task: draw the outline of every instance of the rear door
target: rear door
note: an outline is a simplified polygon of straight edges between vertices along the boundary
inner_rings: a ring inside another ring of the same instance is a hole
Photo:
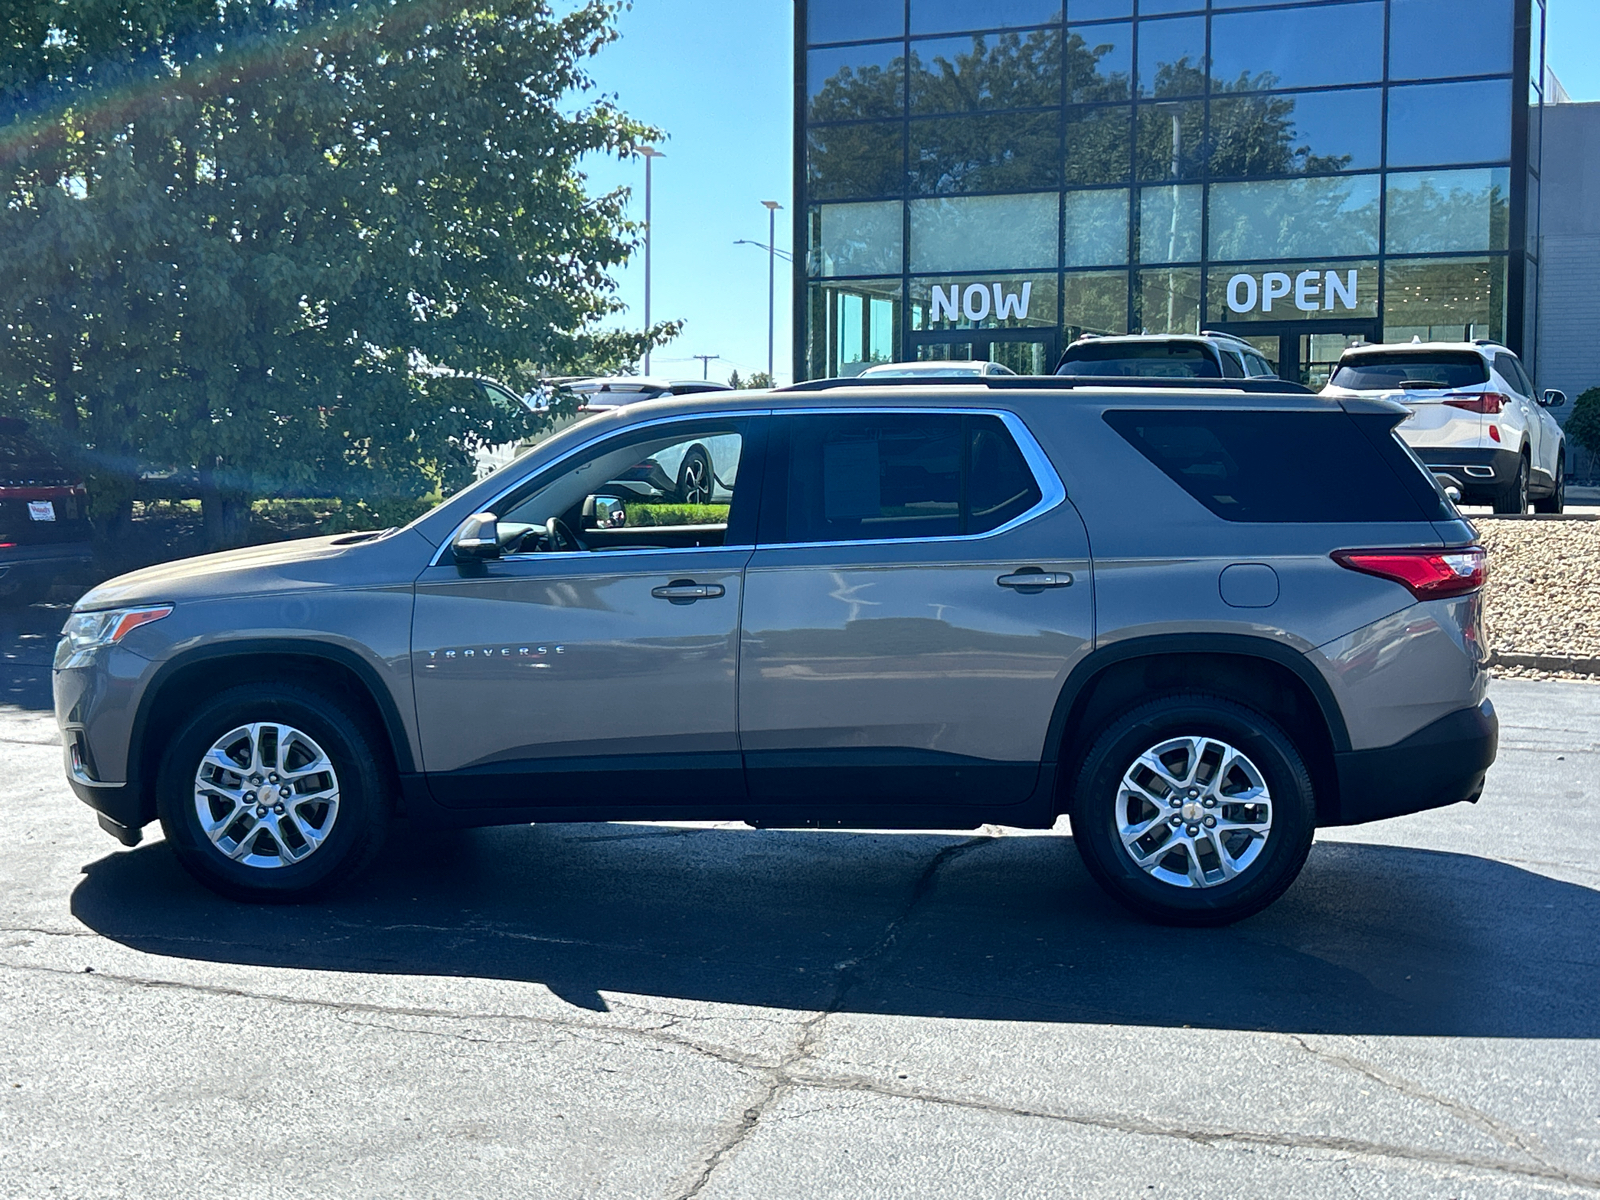
[[[1344,356],[1331,379],[1332,387],[1399,402],[1412,409],[1413,417],[1401,426],[1402,438],[1411,445],[1424,448],[1479,447],[1486,436],[1486,415],[1458,403],[1492,387],[1488,365],[1476,351],[1417,349]]]
[[[1086,532],[1047,459],[1017,417],[1000,413],[890,410],[791,414],[774,425],[759,543],[747,570],[740,650],[740,729],[753,800],[820,808],[839,803],[1017,803],[1033,791],[1053,708],[1068,672],[1092,646],[1092,585]]]

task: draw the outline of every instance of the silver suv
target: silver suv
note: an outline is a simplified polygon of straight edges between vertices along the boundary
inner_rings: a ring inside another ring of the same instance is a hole
[[[760,826],[1049,828],[1065,812],[1088,870],[1119,900],[1151,918],[1190,925],[1232,921],[1267,906],[1296,879],[1318,826],[1359,823],[1477,798],[1497,748],[1482,634],[1483,551],[1435,482],[1394,435],[1404,407],[1245,382],[1120,388],[1055,378],[833,383],[762,394],[701,395],[625,406],[565,431],[404,529],[275,545],[151,568],[102,584],[79,601],[56,652],[55,693],[71,786],[125,845],[157,818],[185,867],[218,892],[249,900],[299,900],[346,878],[374,857],[386,830],[415,839],[431,828],[554,821],[741,820]],[[718,492],[697,506],[636,482],[693,446],[717,446]]]

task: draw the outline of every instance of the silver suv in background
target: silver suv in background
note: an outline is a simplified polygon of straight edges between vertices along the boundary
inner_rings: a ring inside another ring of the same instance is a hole
[[[55,654],[55,700],[70,785],[125,845],[158,817],[179,860],[208,887],[245,900],[298,900],[346,879],[375,855],[386,831],[424,840],[433,827],[569,821],[718,820],[779,827],[970,828],[989,823],[1044,829],[1066,813],[1090,873],[1130,909],[1169,923],[1216,924],[1258,912],[1296,879],[1318,826],[1355,824],[1478,798],[1497,748],[1481,616],[1485,553],[1434,480],[1393,434],[1408,410],[1386,401],[1319,399],[1296,385],[1192,380],[1122,388],[1046,377],[832,382],[770,392],[709,394],[630,404],[563,431],[402,530],[286,543],[154,567],[99,585],[77,603]],[[694,447],[717,448],[713,502],[686,507],[664,489]]]
[[[1345,350],[1323,394],[1333,400],[1358,397],[1399,402],[1412,413],[1399,432],[1426,465],[1467,503],[1492,505],[1496,513],[1526,513],[1531,499],[1537,512],[1561,513],[1565,502],[1566,449],[1564,432],[1547,410],[1565,404],[1565,394],[1552,390],[1539,395],[1516,354],[1488,340],[1462,343],[1422,343],[1364,346]]]
[[[1196,335],[1131,335],[1121,336],[1083,335],[1065,349],[1055,372],[1059,376],[1107,378],[1130,378],[1278,379],[1272,367],[1254,346],[1230,334],[1206,331]]]

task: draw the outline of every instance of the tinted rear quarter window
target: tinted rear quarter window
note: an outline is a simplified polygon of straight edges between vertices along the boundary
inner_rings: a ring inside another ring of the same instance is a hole
[[[1184,378],[1220,378],[1221,370],[1209,349],[1201,344],[1188,342],[1152,343],[1090,343],[1069,349],[1056,373],[1065,376]]]
[[[1443,519],[1448,515],[1435,484],[1395,440],[1393,416],[1354,417],[1339,410],[1324,412],[1124,410],[1106,412],[1105,421],[1155,466],[1218,517],[1235,522],[1286,523],[1329,523],[1410,522]]]
[[[1487,367],[1481,356],[1469,351],[1403,351],[1347,358],[1338,365],[1330,381],[1331,385],[1355,390],[1452,389],[1482,385],[1490,381]]]
[[[1038,503],[1042,494],[1019,448],[1001,420],[979,415],[905,413],[817,415],[790,418],[786,423],[787,454],[779,451],[781,462],[781,513],[764,514],[763,542],[809,543],[891,539],[940,538],[988,532],[1021,515]]]

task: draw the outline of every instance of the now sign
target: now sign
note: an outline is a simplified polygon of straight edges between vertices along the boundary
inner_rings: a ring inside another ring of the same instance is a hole
[[[999,283],[952,284],[948,286],[935,285],[932,289],[930,323],[945,321],[955,322],[965,318],[974,323],[981,323],[992,316],[998,320],[1027,319],[1031,305],[1033,283],[1025,282],[1011,290]]]

